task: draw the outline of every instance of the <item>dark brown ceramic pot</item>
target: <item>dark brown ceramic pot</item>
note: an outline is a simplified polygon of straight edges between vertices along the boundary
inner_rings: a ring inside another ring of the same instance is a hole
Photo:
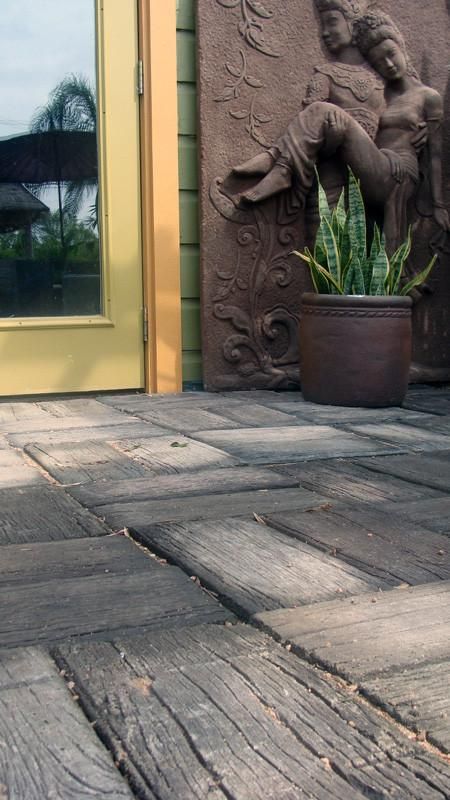
[[[301,375],[302,394],[306,400],[329,405],[375,407],[400,405],[406,395],[411,357],[411,343],[412,337],[411,314],[412,299],[408,297],[337,296],[308,293],[302,295],[300,335]]]

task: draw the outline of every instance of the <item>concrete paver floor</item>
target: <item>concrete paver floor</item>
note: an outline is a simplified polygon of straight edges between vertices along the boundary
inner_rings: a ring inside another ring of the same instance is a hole
[[[116,798],[225,798],[229,800],[390,798],[443,800],[450,797],[450,388],[412,387],[403,408],[371,410],[314,406],[294,392],[190,393],[162,397],[134,394],[0,403],[0,800]]]

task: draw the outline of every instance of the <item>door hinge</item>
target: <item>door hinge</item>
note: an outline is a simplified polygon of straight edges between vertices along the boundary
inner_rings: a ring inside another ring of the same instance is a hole
[[[137,66],[137,78],[136,87],[138,96],[143,95],[144,91],[144,78],[143,61],[138,59]]]
[[[143,308],[143,339],[144,343],[148,342],[148,309],[145,305]]]

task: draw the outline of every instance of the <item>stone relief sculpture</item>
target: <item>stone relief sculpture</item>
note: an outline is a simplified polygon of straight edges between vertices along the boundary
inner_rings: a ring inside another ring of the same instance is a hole
[[[422,150],[416,146],[422,129],[426,127],[427,139],[423,147],[423,155],[428,162],[433,216],[441,229],[450,230],[449,218],[442,199],[441,134],[443,111],[441,96],[435,91],[423,84],[409,61],[404,42],[399,30],[386,14],[369,12],[357,20],[355,27],[356,42],[359,50],[387,83],[384,93],[385,102],[374,141],[350,112],[321,101],[311,103],[292,121],[272,152],[259,155],[237,168],[240,174],[261,171],[266,175],[256,186],[242,195],[244,202],[256,203],[295,184],[297,196],[301,198],[303,207],[314,180],[314,167],[322,151],[335,153],[344,165],[349,165],[360,180],[363,196],[369,204],[383,208],[384,228],[388,251],[393,252],[406,237],[408,224],[408,204],[419,184],[419,158]]]
[[[209,372],[209,353],[216,352],[216,376],[210,388],[280,387],[295,384],[298,379],[298,303],[301,289],[308,288],[299,277],[298,266],[290,261],[289,252],[314,238],[318,217],[315,166],[331,203],[336,202],[346,180],[348,163],[360,180],[370,216],[383,221],[390,250],[404,237],[411,213],[411,203],[426,185],[427,210],[445,233],[450,226],[441,191],[440,143],[443,105],[439,94],[420,81],[410,62],[401,33],[390,17],[374,9],[372,0],[312,0],[319,18],[321,39],[331,59],[315,65],[299,110],[272,145],[243,111],[231,108],[230,117],[243,122],[249,136],[265,148],[248,160],[235,166],[226,178],[216,178],[209,184],[209,197],[213,207],[227,221],[226,228],[232,236],[231,222],[237,224],[237,257],[234,265],[213,267],[203,305],[203,319],[216,319],[220,338],[207,342],[205,365]],[[263,98],[265,83],[255,76],[254,65],[249,66],[242,45],[239,51],[242,64],[239,75],[232,62],[226,62],[230,85],[215,97],[216,103],[232,100],[245,84]],[[247,45],[272,62],[283,58],[283,46],[276,38],[276,11],[261,18],[271,22],[271,46],[264,45],[264,36],[257,45],[246,39]],[[230,0],[216,0],[226,8],[242,12],[242,6]],[[250,20],[250,2],[245,4],[247,25]],[[260,124],[271,121],[265,109]],[[258,2],[257,9],[267,10]]]

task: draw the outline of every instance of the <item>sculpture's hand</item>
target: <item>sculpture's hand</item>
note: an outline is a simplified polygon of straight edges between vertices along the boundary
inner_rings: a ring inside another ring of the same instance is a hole
[[[391,151],[391,169],[392,175],[395,180],[400,183],[403,181],[404,175],[404,170],[401,159],[395,154]]]
[[[426,122],[422,122],[418,124],[418,129],[412,138],[411,142],[415,149],[417,154],[418,154],[422,151],[428,140],[428,128]]]
[[[433,210],[433,217],[435,221],[442,230],[446,231],[450,231],[450,220],[449,215],[446,209],[441,206],[435,206]]]
[[[342,143],[346,129],[346,119],[339,108],[337,108],[328,111],[325,117],[325,122],[327,130],[324,150],[326,155],[332,155]]]

